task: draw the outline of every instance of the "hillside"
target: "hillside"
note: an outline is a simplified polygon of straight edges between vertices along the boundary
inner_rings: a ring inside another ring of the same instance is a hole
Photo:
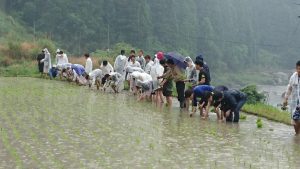
[[[254,0],[250,1],[242,0],[188,0],[184,1],[178,0],[92,0],[81,1],[63,0],[53,0],[49,1],[39,0],[6,0],[4,6],[5,10],[14,17],[19,19],[33,31],[34,29],[45,34],[50,38],[58,42],[61,46],[74,54],[81,54],[88,51],[111,48],[115,43],[124,42],[153,53],[158,50],[169,51],[177,51],[193,57],[200,53],[204,54],[211,66],[219,72],[228,71],[234,72],[246,69],[264,70],[286,68],[293,66],[300,50],[299,46],[300,41],[298,37],[300,33],[297,28],[299,10],[298,6],[289,1],[275,0]]]

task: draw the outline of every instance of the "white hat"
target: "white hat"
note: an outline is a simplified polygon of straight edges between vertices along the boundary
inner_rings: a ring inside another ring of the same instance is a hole
[[[58,49],[57,48],[56,53],[59,53],[60,51],[60,49]]]

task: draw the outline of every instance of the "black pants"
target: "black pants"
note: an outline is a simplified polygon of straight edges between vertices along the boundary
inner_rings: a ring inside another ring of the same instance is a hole
[[[178,96],[178,101],[180,102],[184,102],[185,100],[184,93],[185,95],[185,83],[183,81],[180,81],[176,82],[176,88]]]
[[[232,118],[233,120],[233,122],[238,123],[240,118],[240,111],[242,107],[243,107],[247,100],[247,96],[246,95],[244,96],[239,100],[235,109],[234,112],[231,112],[229,117],[227,117],[226,121],[228,121],[232,122]],[[231,116],[235,115],[234,116],[234,117]]]

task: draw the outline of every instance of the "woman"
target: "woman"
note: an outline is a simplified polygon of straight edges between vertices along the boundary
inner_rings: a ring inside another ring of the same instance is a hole
[[[285,108],[288,104],[288,100],[290,96],[292,96],[291,99],[290,105],[291,119],[292,117],[291,123],[294,127],[294,128],[296,135],[299,135],[300,133],[300,108],[299,110],[300,104],[300,62],[299,60],[296,64],[296,72],[291,76],[287,89],[283,105],[284,105]]]

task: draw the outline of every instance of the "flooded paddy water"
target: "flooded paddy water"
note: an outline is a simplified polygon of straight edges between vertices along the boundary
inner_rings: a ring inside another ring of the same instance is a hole
[[[220,169],[245,168],[270,168],[275,169],[300,168],[300,138],[293,137],[293,129],[288,126],[263,119],[263,129],[257,129],[255,122],[257,118],[253,116],[247,115],[247,120],[241,121],[239,125],[217,123],[215,115],[211,115],[210,120],[206,121],[201,120],[199,115],[193,118],[189,117],[186,112],[181,112],[177,107],[169,111],[163,107],[159,108],[147,103],[137,103],[135,99],[126,93],[116,94],[107,94],[97,91],[91,91],[85,87],[80,87],[63,82],[28,78],[0,78],[0,168],[107,168],[216,168]]]

